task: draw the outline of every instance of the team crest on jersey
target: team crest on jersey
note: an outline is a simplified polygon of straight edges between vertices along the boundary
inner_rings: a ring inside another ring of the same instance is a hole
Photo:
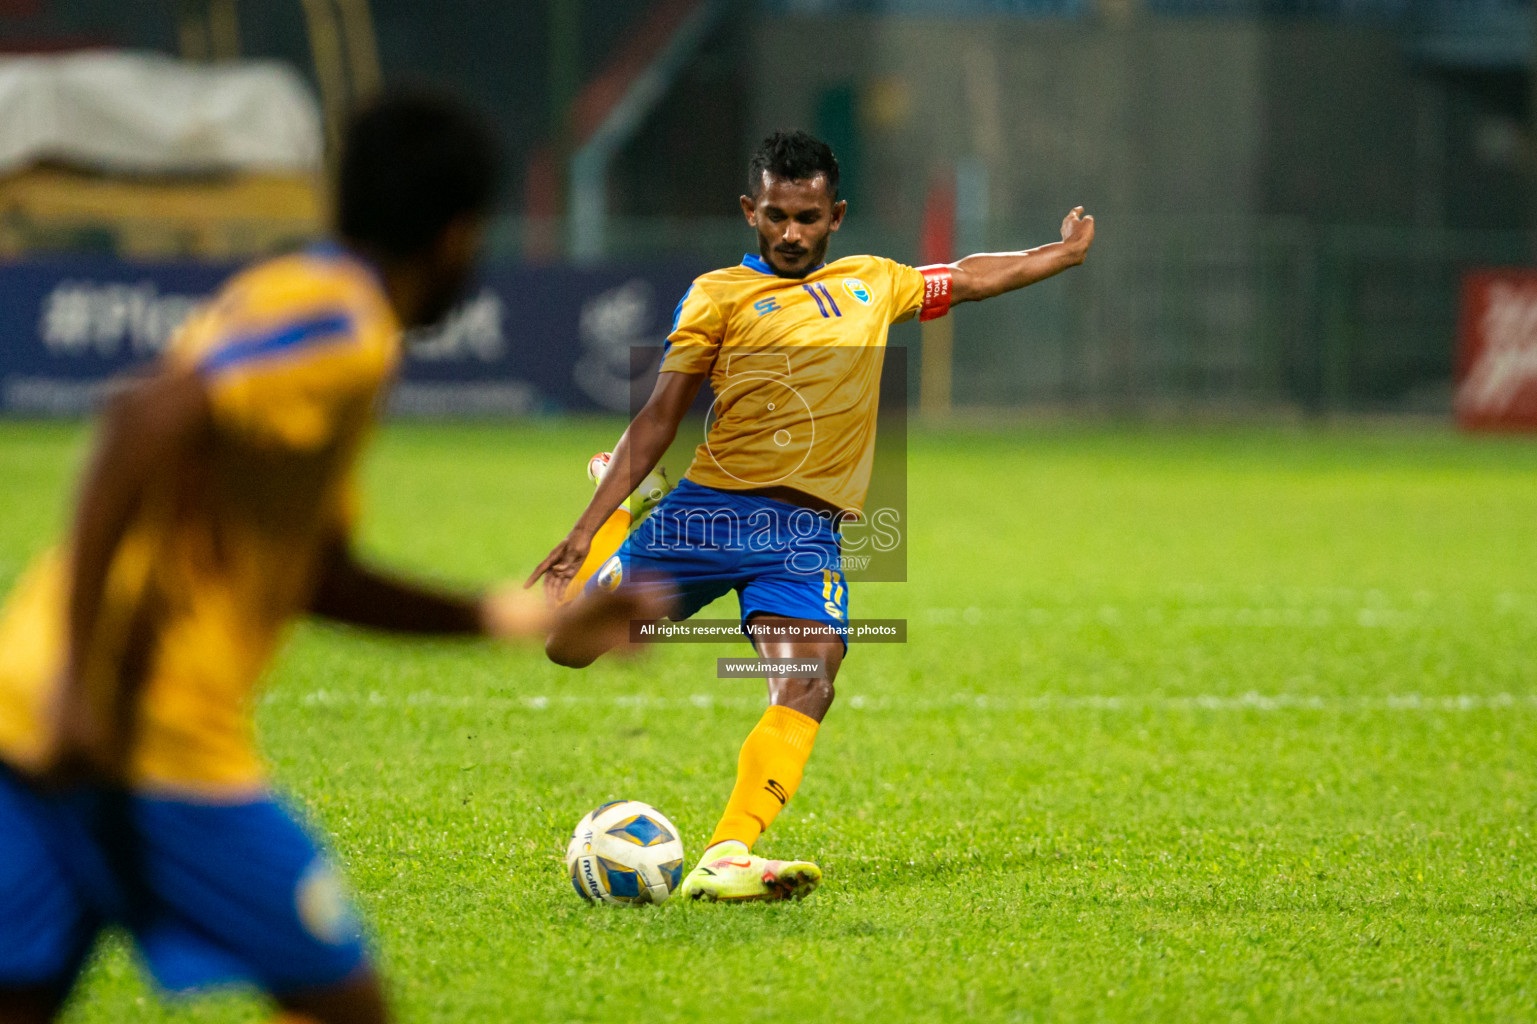
[[[872,293],[868,286],[861,280],[857,278],[844,278],[843,287],[848,294],[862,305],[869,305],[872,300]]]
[[[597,583],[600,588],[611,591],[617,588],[622,580],[622,564],[619,556],[615,555],[604,565],[597,578]]]

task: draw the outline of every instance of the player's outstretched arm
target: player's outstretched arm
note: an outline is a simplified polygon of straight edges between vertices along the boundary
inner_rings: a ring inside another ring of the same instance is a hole
[[[615,448],[608,471],[588,505],[567,537],[551,551],[527,579],[526,588],[544,576],[546,596],[553,601],[559,601],[571,579],[582,566],[596,531],[656,466],[674,439],[679,425],[693,403],[706,375],[668,371],[660,373],[652,394],[646,404],[633,420]]]
[[[328,541],[322,557],[319,580],[308,609],[314,614],[359,627],[406,634],[453,636],[486,636],[504,640],[541,639],[549,626],[549,613],[542,602],[523,593],[521,588],[511,587],[481,595],[460,594],[402,578],[359,562],[345,537],[337,536]]]
[[[986,299],[1036,283],[1083,262],[1094,238],[1094,221],[1092,216],[1085,216],[1081,206],[1070,211],[1064,219],[1061,229],[1062,240],[1020,252],[971,255],[951,264],[951,304]]]
[[[127,753],[138,693],[144,680],[150,653],[131,646],[111,669],[109,699],[98,704],[88,697],[84,679],[91,640],[96,634],[109,568],[153,476],[180,464],[186,453],[205,438],[212,420],[204,382],[191,369],[166,367],[126,388],[105,409],[95,452],[83,478],[71,533],[65,664],[61,671],[44,758],[43,781],[58,784],[117,777]]]

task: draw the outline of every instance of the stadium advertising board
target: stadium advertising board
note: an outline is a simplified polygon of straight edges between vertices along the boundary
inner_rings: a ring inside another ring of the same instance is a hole
[[[1537,271],[1516,269],[1480,270],[1466,275],[1463,284],[1455,408],[1458,422],[1467,429],[1508,430],[1537,428]]]
[[[550,411],[627,412],[629,407],[633,347],[659,347],[669,329],[675,304],[697,271],[679,266],[583,269],[553,266],[487,268],[445,324],[414,339],[390,403],[393,413],[416,416],[516,415]],[[75,415],[95,407],[118,373],[150,360],[164,348],[178,325],[237,267],[196,262],[134,263],[104,257],[45,260],[0,265],[0,412],[25,415]]]

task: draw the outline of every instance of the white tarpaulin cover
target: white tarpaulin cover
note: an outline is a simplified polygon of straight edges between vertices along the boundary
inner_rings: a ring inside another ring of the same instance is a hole
[[[0,174],[13,171],[45,159],[101,170],[132,173],[199,173],[216,171],[311,172],[320,166],[323,144],[321,113],[304,80],[288,65],[273,61],[242,61],[217,64],[192,63],[154,54],[103,51],[54,56],[0,57]]]

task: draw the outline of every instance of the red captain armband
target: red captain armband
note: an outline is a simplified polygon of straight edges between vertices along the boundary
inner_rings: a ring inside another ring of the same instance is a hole
[[[952,286],[952,273],[950,267],[942,264],[917,268],[924,278],[924,290],[919,316],[919,321],[927,321],[945,316],[948,312],[951,304]]]

